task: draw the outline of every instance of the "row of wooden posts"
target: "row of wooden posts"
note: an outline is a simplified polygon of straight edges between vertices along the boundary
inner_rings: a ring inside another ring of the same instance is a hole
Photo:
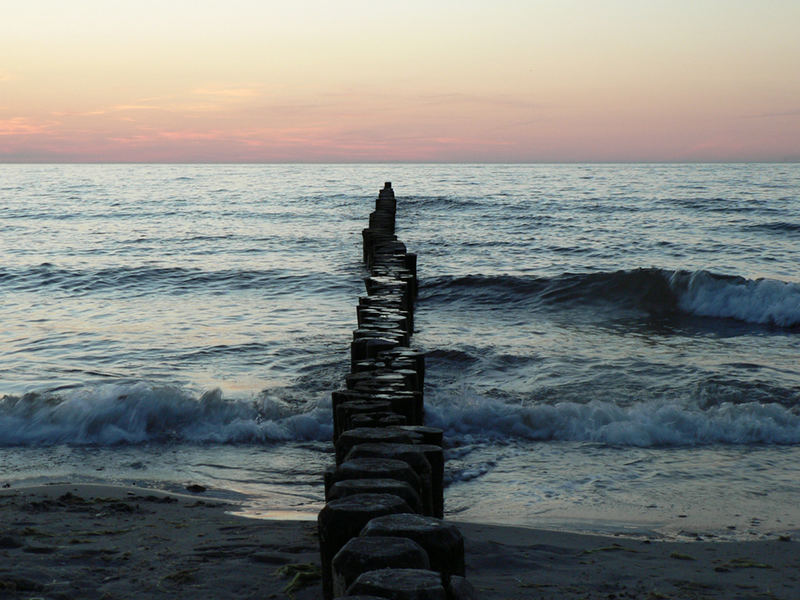
[[[332,392],[336,465],[329,466],[324,475],[326,504],[318,516],[324,599],[470,600],[478,597],[465,577],[464,541],[457,527],[443,520],[443,430],[424,426],[423,394],[425,370],[424,354],[409,347],[414,327],[414,307],[417,294],[416,258],[395,235],[396,198],[388,181],[380,192],[363,237],[363,259],[371,275],[365,279],[367,296],[359,298],[356,328],[351,345],[351,372],[346,378],[346,389]]]

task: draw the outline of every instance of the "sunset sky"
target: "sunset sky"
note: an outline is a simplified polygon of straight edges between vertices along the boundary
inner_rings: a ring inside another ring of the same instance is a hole
[[[511,162],[548,161],[799,161],[800,153],[800,0],[508,0],[298,1],[240,0],[30,0],[4,2],[0,24],[0,162],[123,161],[152,162],[369,162],[396,161]]]

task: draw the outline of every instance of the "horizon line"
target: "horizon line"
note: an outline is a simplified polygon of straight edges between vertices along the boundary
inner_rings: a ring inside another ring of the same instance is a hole
[[[625,164],[639,165],[654,164],[694,165],[709,164],[800,164],[800,158],[780,160],[638,160],[575,160],[553,161],[548,160],[536,161],[414,161],[410,160],[378,161],[228,161],[224,160],[214,161],[82,161],[78,160],[44,161],[0,161],[0,165],[159,165],[298,165],[433,165],[437,164],[446,165],[541,165],[592,164],[604,165]]]

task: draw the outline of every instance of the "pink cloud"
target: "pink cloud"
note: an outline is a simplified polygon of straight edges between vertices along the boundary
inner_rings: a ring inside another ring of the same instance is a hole
[[[22,136],[43,135],[51,132],[57,123],[55,122],[48,122],[44,123],[35,121],[25,117],[15,117],[8,119],[0,119],[0,136]]]
[[[800,145],[795,128],[780,123],[781,119],[744,119],[727,115],[681,117],[648,111],[603,110],[593,106],[560,107],[536,102],[534,97],[484,96],[477,94],[392,94],[354,91],[327,94],[323,96],[275,97],[268,103],[254,87],[195,87],[181,95],[132,99],[81,113],[58,113],[59,120],[42,121],[20,116],[0,121],[0,134],[7,137],[1,154],[8,158],[36,155],[43,160],[132,161],[284,162],[305,161],[488,161],[492,162],[628,160],[751,160],[755,158],[800,158]]]

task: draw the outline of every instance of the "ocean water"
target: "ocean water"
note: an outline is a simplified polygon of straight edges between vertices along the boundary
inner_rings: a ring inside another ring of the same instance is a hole
[[[419,257],[420,290],[414,344],[427,352],[426,420],[447,430],[446,514],[453,519],[668,537],[759,538],[800,531],[800,261],[800,164],[614,165],[390,165],[0,165],[0,483],[13,486],[54,481],[108,481],[178,490],[190,482],[210,486],[207,494],[240,499],[244,515],[315,515],[322,503],[322,470],[332,462],[330,392],[345,382],[357,297],[363,294],[360,235],[382,182],[392,180],[398,199],[398,235]]]

